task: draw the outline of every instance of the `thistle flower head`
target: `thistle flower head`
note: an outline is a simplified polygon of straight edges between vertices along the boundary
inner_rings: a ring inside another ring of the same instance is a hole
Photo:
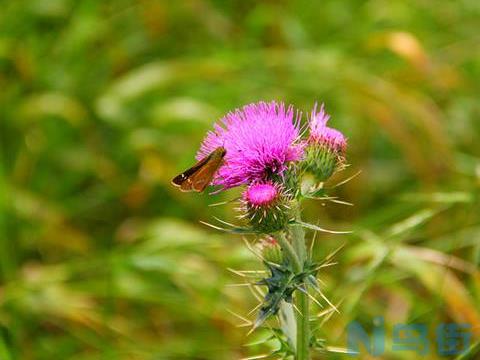
[[[323,181],[327,179],[337,170],[341,169],[345,164],[344,156],[347,145],[346,139],[341,132],[333,128],[328,127],[327,123],[330,117],[324,110],[324,105],[322,104],[320,109],[317,113],[317,105],[315,104],[309,121],[310,135],[308,141],[308,145],[305,150],[305,154],[304,169],[314,174],[318,181]]]
[[[257,207],[268,206],[274,202],[279,194],[279,190],[277,186],[270,182],[262,183],[255,184],[251,186],[245,191],[244,196],[245,201],[252,206]]]
[[[312,112],[311,117],[309,121],[310,135],[309,142],[314,143],[321,144],[328,147],[329,149],[338,153],[344,153],[346,149],[347,144],[346,139],[343,134],[339,131],[333,128],[328,127],[327,123],[330,117],[325,111],[323,103],[317,113],[317,105],[316,103]]]
[[[241,185],[270,179],[276,175],[282,175],[287,168],[289,162],[300,160],[303,154],[303,143],[299,142],[299,119],[292,106],[287,107],[282,103],[273,102],[267,103],[261,102],[248,105],[229,113],[214,126],[214,130],[209,132],[203,142],[197,156],[198,160],[206,156],[218,147],[223,146],[226,150],[224,162],[213,181],[213,185],[220,185],[226,189]]]
[[[241,209],[244,217],[248,218],[251,226],[260,233],[271,233],[283,229],[287,224],[291,217],[291,198],[281,185],[268,181],[251,184],[244,192],[242,198],[242,205]]]

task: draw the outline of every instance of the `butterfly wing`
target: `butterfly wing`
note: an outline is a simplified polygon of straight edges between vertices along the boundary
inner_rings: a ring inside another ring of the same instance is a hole
[[[195,173],[196,172],[200,170],[202,166],[204,166],[209,160],[211,156],[212,155],[209,155],[198,162],[193,166],[177,176],[172,180],[172,184],[180,188],[180,190],[185,191],[193,191],[192,187],[193,183],[192,184],[191,178]]]
[[[221,165],[223,161],[223,157],[212,157],[206,164],[198,169],[190,178],[191,184],[192,182],[192,187],[193,191],[202,192],[204,191],[206,187],[210,184],[217,171]]]
[[[181,191],[191,191],[202,192],[209,185],[218,169],[221,165],[226,152],[224,147],[218,148],[209,155],[195,164],[195,165],[176,177],[172,181],[172,185],[179,187]]]

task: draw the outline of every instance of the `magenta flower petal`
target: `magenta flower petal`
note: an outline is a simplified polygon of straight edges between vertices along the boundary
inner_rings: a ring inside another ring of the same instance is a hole
[[[328,127],[327,123],[330,117],[324,110],[324,104],[321,105],[320,111],[317,112],[317,105],[316,103],[312,112],[309,124],[310,130],[310,141],[321,144],[326,145],[332,150],[339,152],[345,152],[347,144],[345,136],[339,131],[333,128]]]
[[[278,188],[272,183],[269,182],[265,183],[252,184],[244,193],[244,200],[249,204],[253,206],[262,206],[269,205],[277,198],[278,194]]]
[[[272,181],[266,181],[261,183],[253,183],[248,186],[243,193],[241,203],[242,218],[247,218],[251,227],[258,232],[270,234],[283,229],[291,219],[292,215],[292,209],[291,198],[283,186]]]
[[[203,142],[197,156],[197,160],[205,157],[218,147],[223,146],[226,150],[226,155],[223,164],[218,171],[213,183],[215,185],[221,185],[224,189],[267,179],[273,175],[282,175],[290,162],[300,160],[303,154],[303,145],[299,140],[299,114],[295,114],[292,105],[286,108],[284,104],[273,101],[269,103],[261,102],[248,105],[229,113],[218,123],[214,124],[214,130],[209,132]]]

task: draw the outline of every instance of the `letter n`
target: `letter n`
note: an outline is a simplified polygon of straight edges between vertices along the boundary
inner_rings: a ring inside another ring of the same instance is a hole
[[[383,317],[376,317],[374,319],[373,326],[372,337],[368,334],[359,322],[355,321],[349,323],[347,327],[347,343],[348,353],[353,356],[360,354],[360,345],[362,344],[369,354],[373,356],[379,356],[383,354],[385,349],[385,329]]]

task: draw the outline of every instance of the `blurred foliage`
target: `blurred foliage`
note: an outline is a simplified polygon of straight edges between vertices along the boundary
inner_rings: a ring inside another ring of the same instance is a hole
[[[433,332],[441,321],[471,322],[476,342],[480,337],[480,228],[478,199],[480,182],[480,56],[480,2],[473,0],[441,2],[430,0],[221,1],[196,0],[179,1],[3,0],[0,20],[0,359],[238,359],[268,352],[266,346],[243,346],[265,335],[261,331],[246,337],[248,331],[231,311],[246,317],[257,301],[246,288],[225,286],[243,281],[225,269],[253,269],[259,266],[239,236],[225,235],[202,226],[198,220],[210,221],[212,215],[234,222],[234,204],[208,208],[208,204],[233,199],[237,194],[183,194],[169,184],[171,178],[190,164],[204,134],[223,113],[248,102],[276,99],[295,104],[307,114],[316,100],[324,102],[335,126],[348,135],[350,167],[333,180],[331,186],[361,170],[361,174],[331,193],[355,206],[309,202],[305,209],[309,220],[330,228],[355,230],[351,236],[318,234],[315,249],[320,260],[344,243],[345,247],[335,255],[337,264],[320,272],[325,292],[341,311],[329,314],[317,332],[331,348],[345,348],[345,327],[353,318],[370,328],[374,317],[384,315],[389,336],[395,323],[420,322],[427,324],[434,348],[426,358],[409,351],[393,352],[388,344],[383,359],[437,359]],[[330,353],[316,358],[343,359],[345,355]]]

